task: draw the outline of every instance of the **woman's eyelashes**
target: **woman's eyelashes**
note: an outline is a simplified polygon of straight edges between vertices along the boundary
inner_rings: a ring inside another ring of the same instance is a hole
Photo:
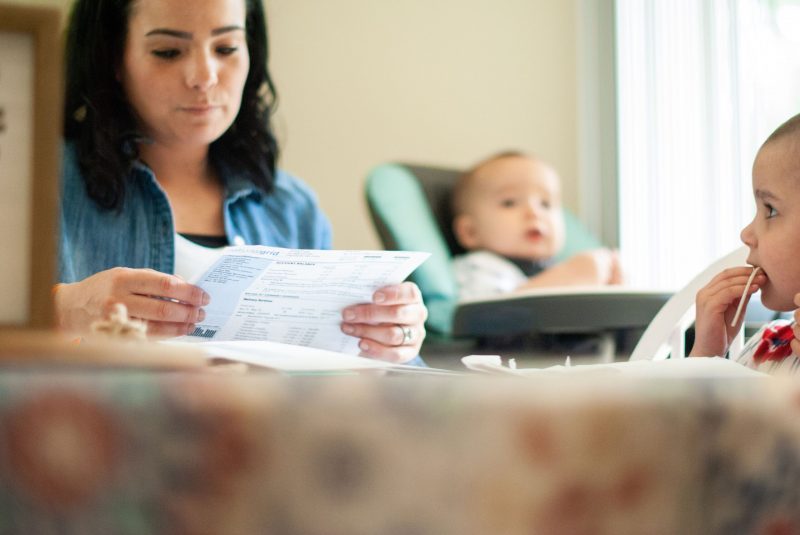
[[[183,54],[183,51],[178,48],[159,48],[161,49],[156,49],[151,52],[152,55],[160,59],[167,60],[174,60]],[[215,53],[220,56],[230,56],[238,52],[240,48],[237,46],[225,45],[222,45],[215,47]]]
[[[160,59],[169,60],[175,59],[179,56],[180,52],[178,49],[158,49],[152,51],[152,55],[153,55]]]
[[[231,55],[237,52],[239,48],[236,46],[221,46],[216,48],[217,53],[221,55],[226,56]]]

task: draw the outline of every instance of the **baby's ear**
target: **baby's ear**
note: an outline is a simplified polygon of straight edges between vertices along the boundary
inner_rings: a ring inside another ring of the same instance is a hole
[[[471,250],[477,248],[479,244],[473,219],[468,215],[462,214],[457,216],[456,216],[453,222],[453,232],[457,241],[464,249]]]

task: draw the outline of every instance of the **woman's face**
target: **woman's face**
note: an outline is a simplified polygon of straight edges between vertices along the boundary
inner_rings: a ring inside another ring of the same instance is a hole
[[[217,139],[231,126],[239,111],[243,89],[249,70],[249,56],[245,31],[246,11],[245,0],[135,0],[132,4],[122,66],[119,76],[127,97],[147,135],[156,143],[171,145],[207,145]]]

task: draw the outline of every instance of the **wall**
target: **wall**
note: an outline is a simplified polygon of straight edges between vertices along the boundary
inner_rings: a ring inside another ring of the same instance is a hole
[[[65,11],[72,5],[73,0],[2,0],[3,3],[16,4],[28,5],[35,6],[53,6],[61,8]]]
[[[272,45],[271,68],[280,92],[277,125],[283,148],[282,166],[312,183],[333,223],[337,248],[365,248],[378,247],[363,199],[363,180],[370,167],[386,161],[409,161],[463,167],[495,151],[513,147],[534,152],[553,163],[564,177],[565,204],[578,211],[577,174],[578,170],[576,22],[575,2],[560,0],[335,0],[267,0]]]
[[[312,184],[334,225],[336,248],[378,248],[363,198],[363,180],[371,166],[388,161],[406,161],[464,167],[497,150],[515,148],[533,152],[552,162],[563,176],[565,204],[580,213],[578,189],[579,150],[577,107],[576,1],[565,0],[266,0],[271,36],[271,68],[281,98],[275,120],[282,149],[281,166]],[[16,0],[31,4],[69,5],[71,0]]]
[[[65,8],[71,4],[73,0],[3,0],[4,3],[11,3],[28,5],[51,6],[55,6]]]

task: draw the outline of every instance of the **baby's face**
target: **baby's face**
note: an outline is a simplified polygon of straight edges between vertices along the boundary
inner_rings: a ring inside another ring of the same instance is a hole
[[[750,249],[748,263],[761,267],[767,278],[767,283],[761,288],[763,304],[773,310],[787,311],[796,308],[793,302],[795,294],[800,293],[800,168],[797,162],[792,139],[780,139],[766,145],[760,150],[753,167],[753,188],[757,210],[753,221],[741,231],[741,239]]]
[[[564,225],[561,204],[559,178],[553,169],[543,163],[524,157],[513,156],[499,159],[483,166],[477,173],[466,204],[466,213],[456,220],[456,231],[462,244],[469,250],[484,249],[509,257],[537,260],[550,258],[559,252],[564,242]]]

